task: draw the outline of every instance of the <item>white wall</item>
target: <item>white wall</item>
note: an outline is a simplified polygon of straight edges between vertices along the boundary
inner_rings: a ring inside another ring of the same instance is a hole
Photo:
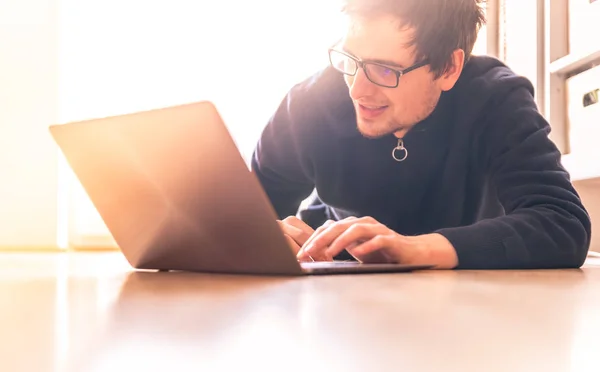
[[[0,4],[0,248],[51,247],[56,246],[57,184],[57,168],[56,149],[46,128],[56,120],[57,106],[57,61],[56,12],[55,0],[2,0]]]

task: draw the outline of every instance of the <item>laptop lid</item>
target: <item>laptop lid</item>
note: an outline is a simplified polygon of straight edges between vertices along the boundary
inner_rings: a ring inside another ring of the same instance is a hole
[[[127,260],[135,268],[257,274],[301,274],[302,270],[276,222],[276,215],[259,183],[247,167],[215,106],[209,101],[200,102],[111,117],[50,126],[50,132]]]

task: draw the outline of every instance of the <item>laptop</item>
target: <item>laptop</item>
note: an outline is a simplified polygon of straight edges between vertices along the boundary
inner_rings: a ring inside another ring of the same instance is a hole
[[[134,269],[147,270],[263,275],[293,275],[402,272],[431,268],[427,265],[381,264],[364,264],[356,261],[299,263],[276,222],[277,216],[258,180],[246,164],[216,107],[212,102],[202,101],[140,112],[82,121],[51,125],[48,129],[127,261]]]

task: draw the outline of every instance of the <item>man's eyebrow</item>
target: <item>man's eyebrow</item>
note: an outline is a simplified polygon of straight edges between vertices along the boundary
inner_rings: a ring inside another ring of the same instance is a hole
[[[389,60],[381,59],[365,59],[362,61],[367,62],[371,62],[393,67],[400,69],[404,69],[406,67],[403,65]],[[358,58],[357,56],[348,49],[347,48],[343,48],[344,52],[356,58]]]
[[[367,61],[389,66],[391,67],[395,67],[400,69],[404,69],[405,68],[403,65],[396,63],[392,61],[380,59],[369,59],[365,61]]]

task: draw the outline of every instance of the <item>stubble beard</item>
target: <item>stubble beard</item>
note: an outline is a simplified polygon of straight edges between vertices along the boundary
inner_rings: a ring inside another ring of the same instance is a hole
[[[428,98],[419,113],[411,120],[402,120],[402,118],[394,118],[388,119],[384,125],[380,125],[374,124],[378,127],[376,131],[365,131],[366,128],[372,129],[373,123],[361,122],[362,119],[357,118],[357,128],[361,135],[370,139],[375,139],[390,135],[395,133],[408,131],[417,124],[429,117],[436,107],[439,101],[439,96],[432,92],[427,95]]]

